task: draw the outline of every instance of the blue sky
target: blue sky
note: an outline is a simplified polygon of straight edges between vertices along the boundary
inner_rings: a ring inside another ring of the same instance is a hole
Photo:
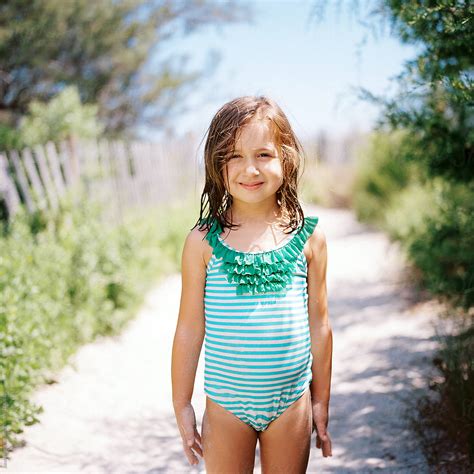
[[[322,129],[335,137],[355,128],[361,131],[370,129],[378,113],[375,107],[357,99],[351,88],[362,86],[375,93],[392,93],[395,86],[389,79],[400,72],[404,61],[413,57],[416,50],[414,46],[402,45],[398,39],[390,36],[389,27],[373,19],[371,24],[379,31],[376,35],[351,14],[350,2],[329,1],[323,22],[311,21],[310,14],[316,2],[308,1],[259,0],[254,3],[254,17],[252,22],[227,24],[218,28],[210,27],[169,45],[174,52],[186,52],[190,54],[189,69],[200,69],[204,65],[207,52],[212,49],[219,51],[221,60],[215,74],[206,80],[187,101],[189,109],[172,123],[178,136],[194,129],[199,139],[203,136],[213,115],[223,103],[239,95],[267,94],[276,100],[284,110],[300,140],[310,138]]]

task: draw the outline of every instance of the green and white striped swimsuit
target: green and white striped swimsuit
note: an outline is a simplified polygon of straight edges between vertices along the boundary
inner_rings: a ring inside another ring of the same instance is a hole
[[[306,391],[312,380],[312,357],[307,302],[307,262],[303,250],[305,242],[312,233],[318,221],[318,217],[307,217],[284,245],[267,252],[241,252],[229,246],[220,236],[221,228],[218,222],[214,221],[206,237],[213,248],[213,253],[207,267],[204,304],[205,314],[205,358],[204,389],[207,396],[256,430],[263,431]]]

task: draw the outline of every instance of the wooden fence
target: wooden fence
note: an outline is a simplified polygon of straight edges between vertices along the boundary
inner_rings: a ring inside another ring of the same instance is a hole
[[[45,145],[19,151],[0,152],[0,197],[4,202],[9,218],[16,213],[20,205],[24,205],[28,212],[47,208],[55,211],[60,204],[62,196],[69,193],[73,199],[82,192],[103,204],[108,216],[120,220],[125,210],[135,207],[144,208],[168,201],[180,197],[196,188],[198,166],[195,158],[197,151],[195,142],[190,137],[182,140],[166,140],[166,146],[161,143],[110,141],[102,139],[96,141],[80,140],[72,138],[58,144],[50,142]]]

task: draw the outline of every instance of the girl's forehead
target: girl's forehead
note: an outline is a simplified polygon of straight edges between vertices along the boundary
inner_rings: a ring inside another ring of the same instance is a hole
[[[236,137],[235,147],[237,151],[240,147],[249,148],[256,150],[265,147],[273,150],[276,146],[274,132],[268,121],[260,120],[252,120],[251,122],[242,127]]]

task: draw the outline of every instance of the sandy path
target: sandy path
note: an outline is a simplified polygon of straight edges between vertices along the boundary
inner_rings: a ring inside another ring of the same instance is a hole
[[[436,346],[433,337],[434,312],[429,304],[413,306],[411,292],[401,284],[403,263],[395,245],[390,245],[385,236],[357,223],[350,212],[306,206],[305,211],[319,216],[328,240],[328,285],[330,316],[334,337],[333,377],[330,416],[330,431],[333,441],[333,458],[323,458],[313,436],[309,472],[359,473],[364,472],[428,472],[428,468],[403,416],[407,400],[413,400],[413,389],[421,386],[421,375],[430,368],[429,358]],[[75,368],[68,367],[59,374],[59,383],[37,391],[35,401],[44,406],[41,423],[27,428],[25,432],[26,446],[15,450],[2,472],[164,473],[204,473],[203,461],[196,467],[189,466],[182,452],[171,403],[170,368],[171,349],[179,303],[181,281],[178,273],[165,279],[149,294],[140,312],[120,337],[95,342],[82,348],[74,359]],[[204,411],[203,372],[203,349],[198,371],[193,401],[199,425]],[[258,457],[255,472],[260,472]]]

